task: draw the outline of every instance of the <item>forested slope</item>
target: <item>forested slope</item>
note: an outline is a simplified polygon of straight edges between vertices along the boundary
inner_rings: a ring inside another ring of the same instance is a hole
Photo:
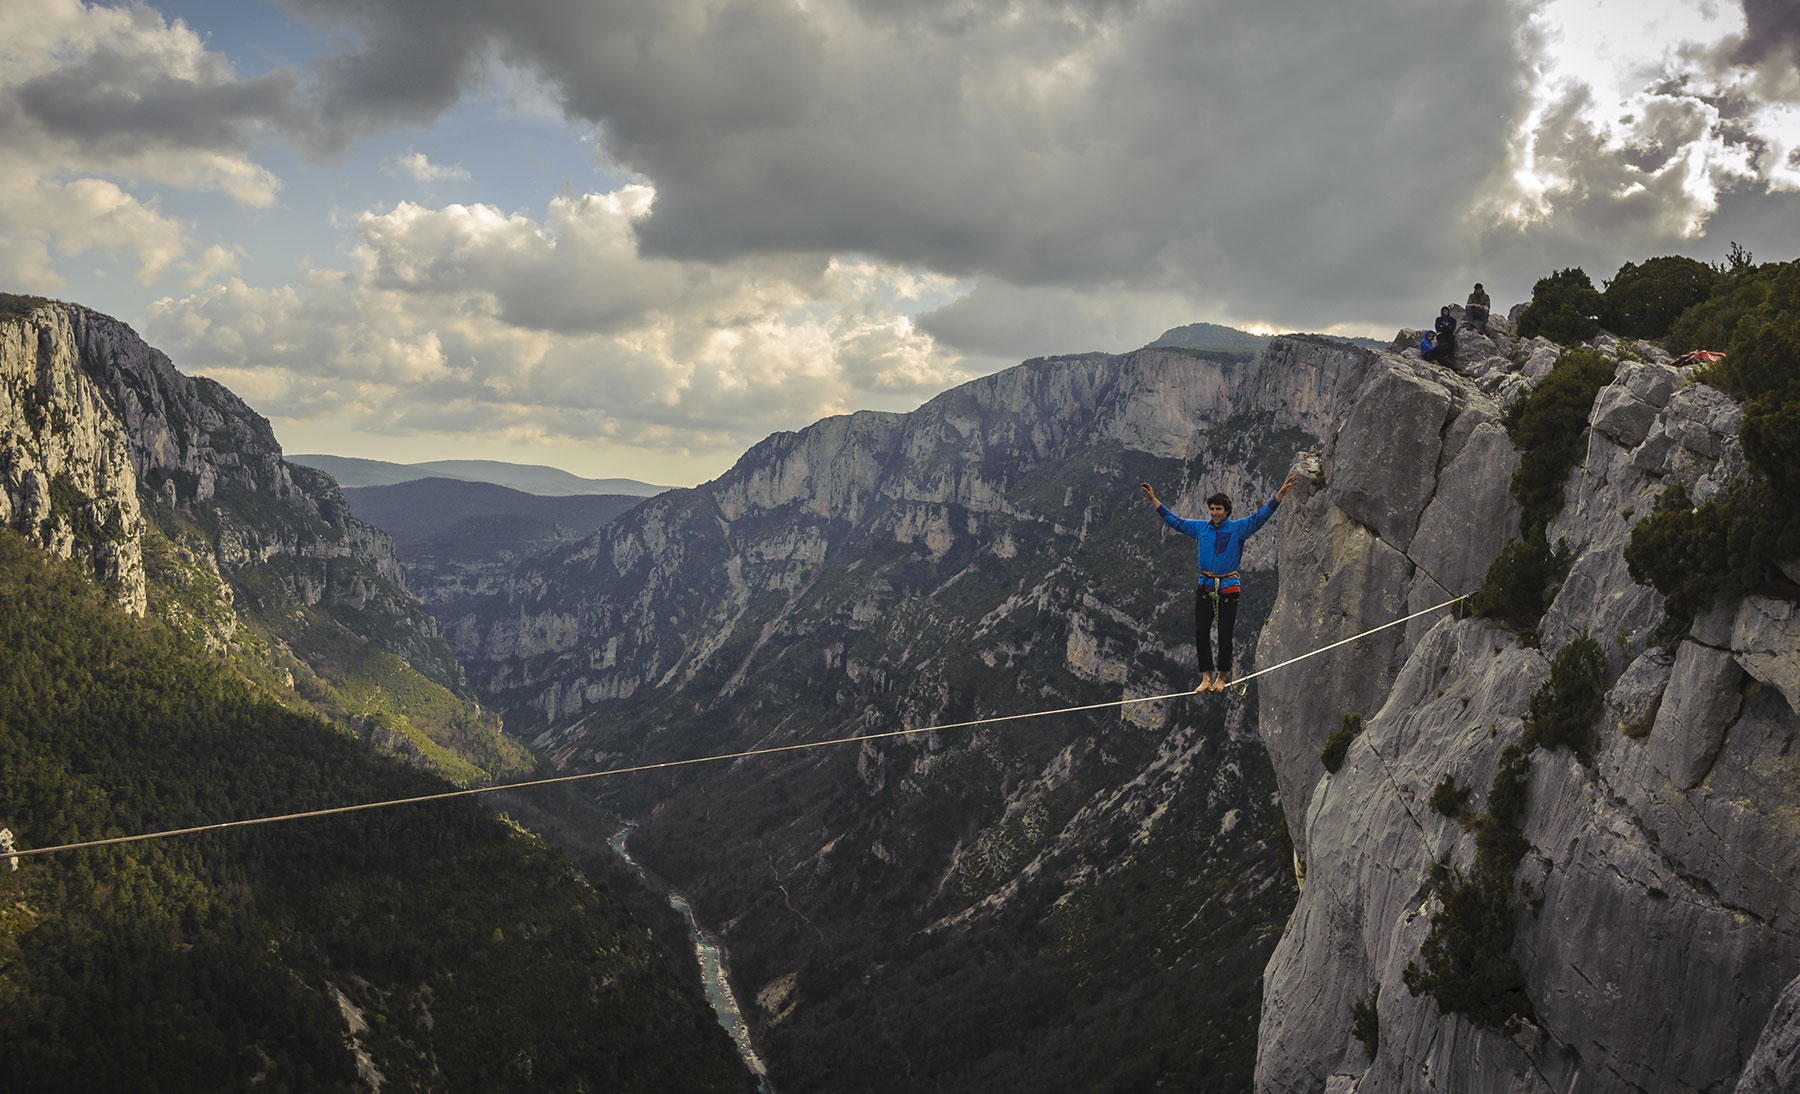
[[[25,858],[15,872],[0,864],[0,1067],[7,1090],[350,1090],[380,1081],[383,1089],[680,1091],[747,1090],[749,1080],[705,1006],[682,987],[646,934],[556,852],[465,798],[452,801]],[[285,709],[156,621],[130,617],[93,580],[0,529],[0,823],[30,847],[442,791],[444,781],[381,755],[315,717]]]

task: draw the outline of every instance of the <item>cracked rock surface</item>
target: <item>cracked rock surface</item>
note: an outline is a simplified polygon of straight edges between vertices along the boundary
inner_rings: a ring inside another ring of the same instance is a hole
[[[1663,488],[1680,481],[1696,499],[1713,496],[1743,474],[1735,404],[1676,369],[1654,347],[1605,343],[1621,366],[1595,403],[1550,541],[1567,540],[1574,565],[1542,624],[1540,649],[1489,621],[1434,614],[1315,659],[1308,673],[1270,675],[1263,684],[1262,736],[1274,762],[1304,888],[1266,973],[1256,1084],[1265,1093],[1770,1091],[1800,1088],[1800,615],[1792,604],[1755,597],[1714,606],[1669,650],[1653,643],[1662,598],[1630,580],[1621,551]],[[1494,322],[1496,355],[1450,375],[1403,350],[1376,354],[1346,393],[1317,477],[1301,486],[1278,532],[1281,587],[1258,658],[1268,665],[1469,590],[1518,523],[1507,487],[1518,459],[1498,422],[1504,402],[1546,373],[1555,355]],[[1592,767],[1565,750],[1534,751],[1523,830],[1530,847],[1516,875],[1514,948],[1535,1018],[1505,1032],[1485,1030],[1409,991],[1401,976],[1432,928],[1435,862],[1465,871],[1475,858],[1475,834],[1427,804],[1444,777],[1474,790],[1470,808],[1483,811],[1502,748],[1519,740],[1530,696],[1547,677],[1555,650],[1586,633],[1606,651],[1608,691]],[[1319,752],[1346,712],[1367,723],[1335,775],[1324,772]],[[1378,987],[1379,1048],[1372,1059],[1351,1031],[1350,1006]]]

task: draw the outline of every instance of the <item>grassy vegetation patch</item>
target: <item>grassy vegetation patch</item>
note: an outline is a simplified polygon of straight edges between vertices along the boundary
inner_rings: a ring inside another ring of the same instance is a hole
[[[1379,1048],[1378,1002],[1381,988],[1378,982],[1368,996],[1353,1000],[1350,1005],[1352,1035],[1362,1043],[1367,1057],[1372,1060],[1377,1055]]]
[[[1750,476],[1727,492],[1696,506],[1679,483],[1671,485],[1634,529],[1625,555],[1634,580],[1651,585],[1667,598],[1660,637],[1670,641],[1686,630],[1694,615],[1719,599],[1758,593],[1800,600],[1800,587],[1781,570],[1780,563],[1800,557],[1800,263],[1738,269],[1722,280],[1709,300],[1690,309],[1676,325],[1676,333],[1717,345],[1729,338],[1724,358],[1703,370],[1699,378],[1716,385],[1745,403],[1740,436]]]

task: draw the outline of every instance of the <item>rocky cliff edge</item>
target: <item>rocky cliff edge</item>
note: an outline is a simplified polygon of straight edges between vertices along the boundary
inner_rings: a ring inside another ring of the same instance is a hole
[[[1617,366],[1588,417],[1582,464],[1570,473],[1549,541],[1567,540],[1573,565],[1541,624],[1537,646],[1488,620],[1435,613],[1264,680],[1261,725],[1293,836],[1302,894],[1266,972],[1256,1089],[1269,1092],[1774,1091],[1800,1089],[1800,888],[1800,610],[1757,596],[1714,605],[1670,648],[1654,639],[1663,598],[1630,580],[1622,550],[1662,489],[1680,482],[1697,502],[1715,495],[1744,473],[1736,432],[1742,411],[1726,396],[1673,366],[1660,348],[1602,337],[1597,345]],[[1495,319],[1492,338],[1464,337],[1460,374],[1420,361],[1404,334],[1341,392],[1332,436],[1278,528],[1280,591],[1257,658],[1266,666],[1474,588],[1519,519],[1508,485],[1519,459],[1498,419],[1506,403],[1548,371],[1557,347],[1511,338],[1511,325]],[[1478,851],[1472,826],[1430,807],[1440,784],[1472,788],[1477,813],[1558,649],[1585,634],[1605,651],[1606,705],[1590,767],[1566,749],[1532,751],[1511,951],[1523,972],[1529,1016],[1490,1030],[1408,989],[1405,974],[1432,930],[1447,871],[1469,871]],[[1320,750],[1347,713],[1366,719],[1336,774],[1323,769]]]

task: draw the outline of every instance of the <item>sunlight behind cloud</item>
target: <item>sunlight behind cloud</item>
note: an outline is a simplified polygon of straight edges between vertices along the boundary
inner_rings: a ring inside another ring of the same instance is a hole
[[[1746,33],[1743,9],[1731,4],[1628,0],[1546,0],[1531,18],[1529,32],[1538,46],[1539,65],[1530,108],[1515,133],[1513,177],[1517,188],[1506,215],[1525,223],[1552,217],[1560,202],[1599,197],[1630,207],[1654,208],[1653,222],[1672,235],[1690,238],[1703,230],[1725,189],[1745,183],[1792,190],[1800,173],[1787,158],[1796,145],[1795,114],[1791,105],[1756,100],[1746,92],[1756,75],[1719,59]]]

